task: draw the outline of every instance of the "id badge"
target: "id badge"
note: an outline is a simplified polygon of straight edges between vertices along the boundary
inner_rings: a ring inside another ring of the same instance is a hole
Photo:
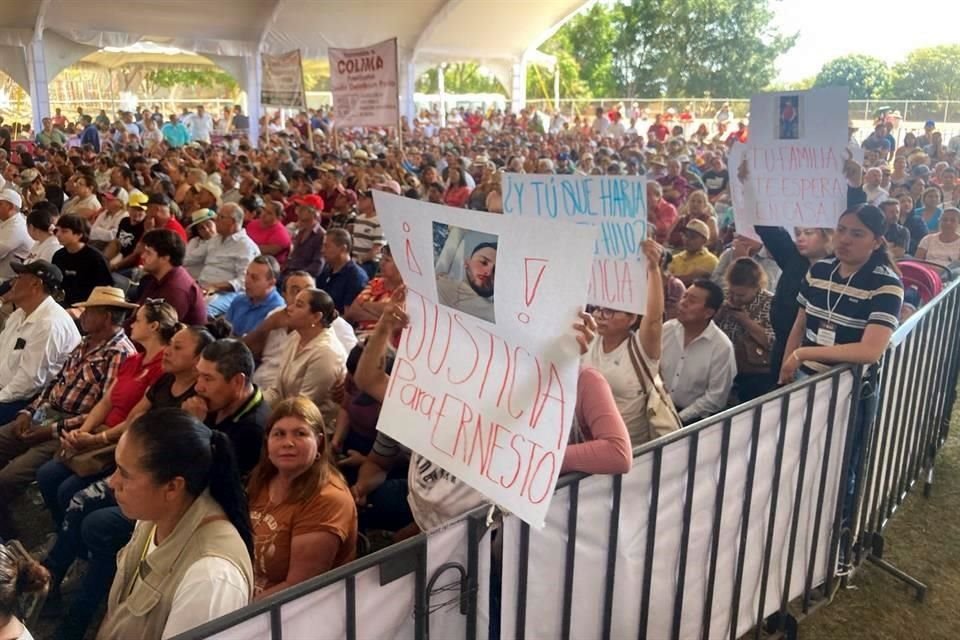
[[[828,324],[818,328],[816,341],[819,346],[835,346],[836,334],[833,325]]]

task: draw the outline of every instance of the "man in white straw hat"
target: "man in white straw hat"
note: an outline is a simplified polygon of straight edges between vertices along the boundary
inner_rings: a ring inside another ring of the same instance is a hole
[[[123,291],[117,288],[101,286],[94,289],[87,300],[76,304],[82,311],[80,322],[85,335],[79,345],[70,353],[57,376],[34,401],[18,413],[13,420],[0,428],[0,537],[16,537],[12,530],[13,520],[6,511],[16,498],[36,477],[37,470],[61,448],[60,437],[82,426],[88,414],[115,380],[120,366],[125,359],[137,351],[123,329],[127,313],[137,306],[126,302]],[[24,268],[36,271],[35,262]]]

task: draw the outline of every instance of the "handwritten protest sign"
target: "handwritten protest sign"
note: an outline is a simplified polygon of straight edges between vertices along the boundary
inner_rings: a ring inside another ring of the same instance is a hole
[[[543,524],[559,472],[574,415],[580,355],[572,327],[586,290],[595,232],[571,225],[559,225],[547,235],[535,221],[514,219],[428,204],[374,191],[375,204],[383,229],[407,288],[406,310],[411,322],[401,338],[392,370],[378,428],[490,499],[537,527]]]
[[[539,219],[542,230],[550,234],[562,224],[574,223],[598,228],[587,298],[590,304],[636,313],[643,313],[646,299],[646,263],[640,246],[647,235],[646,178],[636,176],[602,176],[538,175],[506,173],[502,176],[503,214]],[[542,227],[549,224],[549,231]]]
[[[848,158],[848,90],[843,86],[806,91],[755,95],[751,100],[750,138],[745,145],[735,145],[730,155],[731,193],[738,232],[750,233],[754,225],[797,227],[834,227],[846,204],[847,182],[843,172],[845,162]],[[746,173],[746,180],[741,180],[737,175]]]
[[[396,38],[369,46],[353,49],[329,48],[330,86],[338,126],[397,126],[399,115],[397,49]]]

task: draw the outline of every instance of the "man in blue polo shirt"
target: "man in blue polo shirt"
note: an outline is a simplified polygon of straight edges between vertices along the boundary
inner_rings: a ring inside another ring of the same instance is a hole
[[[336,228],[328,231],[324,240],[322,251],[325,262],[325,266],[317,279],[317,286],[328,293],[333,300],[336,308],[339,313],[343,314],[346,307],[350,305],[367,284],[368,277],[364,270],[351,259],[352,241],[350,234],[344,229]]]
[[[267,255],[261,255],[254,258],[246,269],[244,281],[244,292],[233,300],[225,315],[231,326],[235,335],[244,336],[259,326],[271,311],[286,304],[276,287],[280,269],[275,257]]]

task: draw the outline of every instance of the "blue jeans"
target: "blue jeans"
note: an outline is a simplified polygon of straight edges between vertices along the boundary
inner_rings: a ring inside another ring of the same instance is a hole
[[[413,517],[407,500],[408,488],[407,479],[388,479],[368,496],[368,502],[370,506],[360,509],[358,515],[360,530],[380,529],[390,531],[398,531],[413,522]]]
[[[30,400],[15,400],[5,403],[0,403],[0,425],[4,425],[14,421],[18,413],[29,405]]]
[[[116,504],[114,497],[104,480],[93,484],[75,495],[69,504],[55,544],[43,563],[53,576],[53,585],[58,586],[74,561],[81,556],[86,556],[89,561],[88,569],[70,607],[57,632],[57,640],[82,640],[96,611],[108,595],[116,570],[116,555],[129,540],[133,531],[134,523],[123,516]]]
[[[37,482],[39,486],[40,492],[58,527],[62,524],[65,512],[69,503],[75,494],[102,478],[106,477],[107,473],[82,478],[78,476],[68,467],[60,461],[53,459],[42,465],[37,472]]]

